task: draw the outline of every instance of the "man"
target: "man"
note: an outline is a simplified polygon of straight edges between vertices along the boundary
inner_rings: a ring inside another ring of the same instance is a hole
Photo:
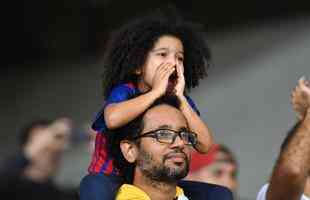
[[[230,150],[225,146],[221,144],[214,144],[211,148],[208,154],[201,154],[197,152],[193,152],[191,156],[192,156],[189,173],[185,180],[197,181],[211,183],[224,186],[228,188],[235,193],[237,193],[238,183],[237,177],[238,169],[238,164],[234,156]]]
[[[307,81],[303,78],[301,78],[292,93],[292,101],[293,107],[297,114],[299,119],[297,123],[288,134],[281,147],[281,151],[272,174],[270,181],[270,183],[263,186],[257,196],[257,200],[310,200],[310,178],[309,174],[310,170],[310,86],[309,81]]]
[[[3,164],[0,170],[0,193],[2,197],[9,197],[9,199],[21,199],[25,200],[29,199],[34,200],[50,199],[57,200],[65,200],[76,199],[77,195],[75,191],[70,189],[66,190],[62,190],[55,185],[52,180],[60,165],[63,153],[68,143],[71,132],[71,121],[65,118],[61,118],[51,123],[51,122],[44,120],[33,121],[22,130],[20,137],[20,151],[13,157]]]
[[[120,172],[124,176],[125,182],[120,188],[116,196],[117,200],[143,199],[152,200],[159,200],[188,199],[192,200],[197,199],[232,199],[231,192],[222,187],[202,183],[188,182],[178,182],[187,175],[189,169],[190,157],[190,153],[197,141],[196,134],[190,131],[188,127],[188,123],[182,113],[179,109],[180,105],[178,99],[170,96],[159,99],[145,112],[133,121],[119,129],[108,131],[108,141],[110,145],[110,150],[115,160],[115,164]]]
[[[193,152],[191,155],[191,161],[189,175],[185,178],[186,180],[197,181],[219,185],[226,187],[232,191],[234,195],[234,200],[245,200],[247,199],[242,197],[238,194],[239,182],[238,177],[239,169],[239,165],[235,156],[231,150],[226,146],[222,144],[214,144],[210,150],[207,154],[201,154],[197,152]]]

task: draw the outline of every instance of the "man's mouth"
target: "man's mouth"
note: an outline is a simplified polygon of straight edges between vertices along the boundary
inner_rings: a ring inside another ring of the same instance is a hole
[[[175,156],[177,157],[171,157],[168,159],[175,163],[184,163],[185,159],[184,157],[179,157]]]
[[[170,153],[172,154],[168,154],[166,157],[166,160],[170,160],[175,163],[181,163],[185,162],[186,159],[187,161],[187,156],[183,153]]]

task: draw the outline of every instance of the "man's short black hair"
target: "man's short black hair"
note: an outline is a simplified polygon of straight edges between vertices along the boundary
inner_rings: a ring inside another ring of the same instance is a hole
[[[131,183],[132,181],[135,164],[128,162],[124,157],[121,151],[120,146],[120,142],[123,140],[133,140],[133,138],[139,135],[143,129],[144,125],[143,118],[146,112],[156,106],[161,105],[165,105],[163,104],[169,105],[178,109],[180,108],[180,101],[176,96],[172,95],[168,95],[160,98],[155,101],[148,109],[133,120],[124,126],[116,129],[106,131],[108,148],[109,153],[113,158],[114,165],[117,169],[123,176],[126,182]]]

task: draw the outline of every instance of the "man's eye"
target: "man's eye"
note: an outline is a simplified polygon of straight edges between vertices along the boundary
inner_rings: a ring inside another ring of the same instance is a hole
[[[237,171],[236,173],[235,171],[231,173],[232,180],[233,179],[237,179]]]
[[[55,139],[60,140],[64,138],[65,136],[62,134],[55,134],[54,137]]]
[[[222,170],[218,169],[217,169],[213,171],[213,175],[218,178],[222,176],[223,172]]]
[[[165,130],[161,130],[157,132],[157,135],[160,137],[170,137],[171,133],[171,132]]]

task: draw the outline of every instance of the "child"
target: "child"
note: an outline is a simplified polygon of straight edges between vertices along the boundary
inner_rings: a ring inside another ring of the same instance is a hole
[[[199,79],[205,78],[210,57],[210,53],[202,33],[198,31],[197,26],[188,22],[184,22],[179,19],[172,21],[160,14],[141,18],[125,25],[116,33],[112,35],[113,37],[108,44],[103,61],[105,68],[103,81],[105,102],[104,106],[98,114],[92,126],[93,129],[97,131],[95,150],[89,169],[89,174],[82,180],[80,194],[81,200],[88,199],[92,200],[103,199],[114,199],[114,193],[121,182],[120,178],[117,174],[117,170],[113,168],[113,163],[106,151],[105,137],[104,133],[107,128],[112,129],[120,127],[124,125],[146,110],[156,99],[165,94],[172,93],[176,95],[181,101],[181,109],[188,121],[191,130],[197,133],[198,137],[198,143],[195,148],[202,153],[206,153],[213,142],[212,136],[206,124],[200,119],[198,110],[190,97],[185,94],[185,87],[189,89],[199,85]]]

